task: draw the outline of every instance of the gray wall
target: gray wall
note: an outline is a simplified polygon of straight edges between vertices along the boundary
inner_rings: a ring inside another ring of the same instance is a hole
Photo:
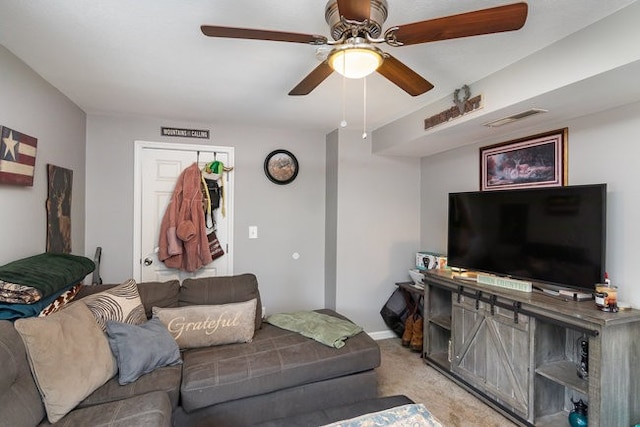
[[[394,282],[409,280],[408,269],[415,265],[415,253],[419,248],[419,194],[420,170],[419,159],[375,156],[371,154],[371,140],[362,141],[362,130],[352,131],[340,129],[337,146],[338,154],[335,165],[337,174],[336,231],[336,309],[356,320],[369,332],[387,330],[378,312],[395,287]]]
[[[324,297],[324,272],[325,136],[317,133],[247,127],[237,128],[214,124],[188,123],[165,120],[97,115],[89,115],[87,121],[87,248],[102,246],[103,252],[101,276],[105,282],[120,282],[132,276],[134,140],[195,144],[199,143],[235,147],[235,162],[232,174],[235,181],[234,254],[234,273],[252,272],[258,276],[264,303],[268,312],[291,309],[307,309],[322,306]],[[290,150],[298,159],[300,166],[298,177],[290,185],[277,185],[270,182],[263,173],[263,162],[268,152],[280,148]],[[211,130],[211,141],[160,137],[160,126],[185,127]],[[248,240],[248,228],[251,224],[259,227],[259,239]],[[294,252],[301,254],[297,261],[292,258]]]
[[[543,128],[530,129],[529,135],[568,126],[568,164],[569,184],[608,183],[607,236],[607,270],[614,285],[619,286],[619,300],[629,302],[636,308],[640,308],[640,294],[635,276],[636,263],[640,253],[640,225],[637,218],[640,211],[640,190],[638,186],[640,171],[636,162],[637,144],[640,139],[640,105],[638,103],[561,123],[549,123]],[[421,243],[423,248],[446,253],[447,195],[450,191],[478,191],[479,163],[478,159],[480,143],[422,159],[421,212]],[[511,140],[518,136],[511,135],[503,139],[497,136],[495,143]]]
[[[239,128],[208,124],[100,115],[89,115],[87,121],[87,248],[101,246],[103,250],[101,274],[105,282],[119,282],[132,276],[133,186],[133,153],[135,140],[194,143],[194,141],[159,137],[160,126],[190,127],[211,129],[212,138],[209,144],[235,147],[234,273],[251,272],[257,275],[266,312],[310,309],[325,307],[336,308],[360,324],[369,332],[388,332],[378,312],[398,281],[406,280],[419,239],[419,160],[384,158],[372,155],[370,143],[361,139],[360,134],[341,131],[325,136],[318,133],[245,127]],[[288,149],[295,154],[300,164],[300,173],[293,183],[283,186],[273,184],[264,176],[263,164],[266,154],[277,148]],[[258,225],[260,239],[248,240],[248,225]],[[293,253],[301,254],[298,260],[293,259]]]
[[[326,186],[325,190],[326,196],[325,217],[325,306],[335,310],[336,306],[337,288],[337,231],[338,187],[339,145],[339,131],[336,130],[327,135],[326,150]]]
[[[46,252],[46,233],[47,163],[73,170],[71,225],[72,251],[76,254],[85,255],[85,128],[86,120],[84,112],[0,44],[0,91],[2,98],[0,105],[0,124],[38,139],[34,181],[34,187],[0,185],[0,223],[2,227],[0,234],[0,265],[23,257]]]

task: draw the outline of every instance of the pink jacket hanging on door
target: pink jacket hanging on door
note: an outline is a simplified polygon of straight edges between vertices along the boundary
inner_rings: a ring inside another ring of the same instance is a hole
[[[177,268],[185,271],[192,272],[212,262],[212,259],[207,238],[203,206],[203,198],[201,190],[201,179],[200,170],[195,162],[183,171],[177,181],[172,197],[166,210],[161,224],[159,240],[159,258],[168,268]]]

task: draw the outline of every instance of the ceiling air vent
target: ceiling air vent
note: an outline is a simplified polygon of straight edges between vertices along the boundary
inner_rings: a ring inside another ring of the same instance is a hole
[[[536,108],[533,108],[507,117],[506,117],[485,123],[482,125],[490,127],[499,127],[540,113],[544,113],[548,112],[548,110]]]

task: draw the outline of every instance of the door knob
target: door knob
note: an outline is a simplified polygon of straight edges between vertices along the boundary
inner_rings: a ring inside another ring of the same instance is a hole
[[[144,260],[144,264],[145,266],[149,266],[153,263],[153,259],[150,257],[146,257]]]

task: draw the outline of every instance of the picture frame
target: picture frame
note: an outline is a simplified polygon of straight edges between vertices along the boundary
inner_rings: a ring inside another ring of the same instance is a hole
[[[35,171],[37,146],[38,140],[35,138],[7,127],[0,125],[0,184],[4,184],[33,187]]]
[[[485,191],[523,188],[562,186],[567,185],[567,157],[568,127],[552,131],[479,148],[480,160],[480,190]]]
[[[48,197],[46,201],[47,219],[47,229],[46,252],[59,253],[72,253],[71,230],[71,210],[73,171],[56,165],[47,164],[48,188]]]
[[[276,184],[283,185],[291,183],[297,177],[299,170],[299,166],[297,158],[290,151],[282,149],[271,151],[266,157],[264,163],[264,172],[269,180]]]

